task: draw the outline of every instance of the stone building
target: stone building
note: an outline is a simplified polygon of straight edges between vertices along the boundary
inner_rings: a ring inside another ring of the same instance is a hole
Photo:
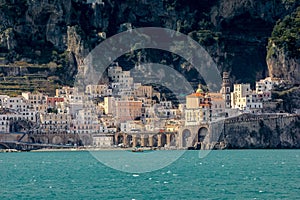
[[[225,102],[225,107],[226,109],[230,109],[231,107],[231,87],[229,77],[229,73],[227,72],[223,72],[223,79],[221,91],[222,96]]]

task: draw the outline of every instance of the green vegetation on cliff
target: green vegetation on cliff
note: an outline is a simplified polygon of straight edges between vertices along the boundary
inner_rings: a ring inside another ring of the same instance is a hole
[[[131,0],[117,1],[105,0],[103,4],[92,4],[85,0],[55,0],[47,1],[37,0],[33,1],[25,0],[0,0],[0,64],[13,66],[10,71],[5,68],[2,76],[14,75],[23,77],[32,72],[25,72],[18,75],[13,71],[21,65],[13,65],[19,61],[37,66],[49,67],[44,73],[48,82],[48,77],[55,77],[50,84],[72,85],[78,66],[89,52],[104,39],[123,31],[130,27],[134,28],[143,27],[163,27],[179,31],[190,36],[202,45],[212,57],[221,71],[229,71],[234,82],[253,82],[267,75],[266,53],[267,39],[271,34],[275,22],[294,11],[299,4],[299,0],[226,0],[157,0],[147,1]],[[167,52],[146,50],[123,56],[124,63],[119,63],[126,68],[134,66],[135,62],[141,57],[143,62],[155,62],[172,66],[185,75],[188,80],[199,82],[199,76],[186,61]],[[274,40],[279,37],[274,32]],[[292,37],[289,42],[293,42]]]
[[[274,48],[278,48],[284,52],[287,56],[294,58],[300,58],[300,7],[298,7],[295,12],[291,13],[291,14],[286,16],[283,20],[278,20],[278,21],[275,26],[272,33],[272,36],[269,41],[268,48],[268,58],[272,56],[274,56]]]

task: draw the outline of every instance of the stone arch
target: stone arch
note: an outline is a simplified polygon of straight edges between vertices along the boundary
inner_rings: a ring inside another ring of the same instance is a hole
[[[44,144],[49,144],[49,138],[45,136],[44,136],[40,138],[39,137],[39,141]]]
[[[61,144],[63,141],[63,139],[59,136],[54,136],[52,139],[52,144]]]
[[[191,131],[188,129],[184,129],[182,133],[182,147],[188,147],[189,145],[189,139],[191,136]]]
[[[127,135],[127,143],[129,147],[132,147],[132,135]]]
[[[177,138],[175,133],[172,133],[170,137],[170,146],[176,146],[177,144],[177,139],[175,138]]]
[[[71,137],[70,137],[68,138],[67,139],[66,144],[74,145],[75,143],[75,139]]]
[[[167,141],[166,134],[162,133],[161,136],[161,147],[164,147],[166,145]]]
[[[91,136],[89,135],[82,135],[81,137],[80,135],[81,141],[84,147],[85,146],[92,145],[93,140]]]
[[[158,145],[158,138],[156,133],[154,136],[153,134],[153,147],[157,147]]]
[[[208,129],[205,127],[201,127],[198,131],[197,141],[199,142],[203,142],[205,138],[208,133]]]
[[[117,142],[116,140],[117,144],[116,142],[117,146],[118,144],[122,144],[123,143],[124,145],[125,140],[124,142],[124,138],[123,134],[119,134],[117,137]]]
[[[141,145],[141,135],[139,134],[137,134],[133,137],[135,137],[136,143],[136,147],[140,147]]]

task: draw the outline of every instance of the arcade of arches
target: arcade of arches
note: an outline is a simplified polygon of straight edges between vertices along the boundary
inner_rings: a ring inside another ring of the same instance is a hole
[[[138,147],[136,146],[145,147],[161,147],[182,148],[195,147],[201,143],[205,143],[205,139],[209,132],[209,128],[205,126],[197,126],[193,127],[185,127],[184,129],[177,132],[171,132],[149,133],[135,133],[131,134],[125,133],[116,133],[114,137],[114,145],[120,145],[124,147]],[[94,139],[88,134],[33,134],[28,137],[28,141],[32,143],[55,144],[68,144],[72,145],[76,144],[81,146],[82,145],[91,145]]]
[[[207,127],[200,127],[197,132],[189,129],[184,129],[181,133],[173,132],[156,133],[156,134],[152,133],[146,134],[136,134],[118,133],[115,135],[114,142],[117,145],[121,145],[125,147],[134,147],[138,146],[143,147],[177,147],[182,148],[193,147],[204,142],[205,137],[210,133]]]
[[[148,134],[135,134],[117,133],[115,136],[114,140],[117,145],[121,144],[126,147],[138,147],[136,146],[145,147],[174,147],[178,145],[176,137],[177,137],[176,133],[171,132],[173,133],[160,133],[152,134],[154,133]]]
[[[199,130],[197,126],[198,131],[194,130],[194,131],[189,129],[184,129],[179,137],[181,137],[181,144],[179,144],[179,147],[193,147],[204,142],[205,137],[209,134],[208,128],[206,127],[200,127]],[[195,133],[193,135],[192,131]]]

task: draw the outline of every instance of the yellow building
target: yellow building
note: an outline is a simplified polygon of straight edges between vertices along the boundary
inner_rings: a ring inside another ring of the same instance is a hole
[[[232,104],[232,108],[236,108],[240,110],[252,110],[252,112],[256,112],[260,111],[263,107],[262,102],[260,102],[260,99],[257,94],[250,89],[250,84],[235,84],[234,87],[234,91],[231,95]]]
[[[115,115],[113,114],[115,114],[115,98],[113,97],[104,97],[104,110],[106,115],[109,114]]]

